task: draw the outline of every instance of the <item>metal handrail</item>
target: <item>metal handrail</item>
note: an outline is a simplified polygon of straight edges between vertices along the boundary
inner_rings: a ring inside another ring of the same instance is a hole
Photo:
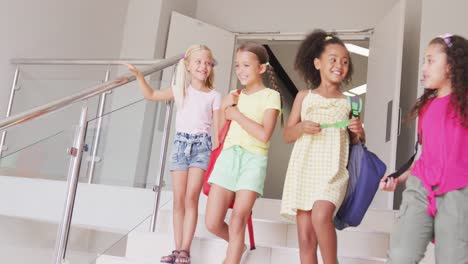
[[[92,97],[106,92],[135,80],[135,76],[131,73],[127,73],[107,82],[87,89],[74,94],[54,101],[10,117],[0,121],[0,132],[10,127],[32,120],[49,113],[59,110],[77,102],[85,100]],[[142,75],[148,75],[164,69],[177,63],[183,55],[174,56],[157,62],[152,66],[142,71]],[[123,62],[122,60],[118,61],[114,61],[114,63],[119,64]]]
[[[97,160],[97,155],[98,147],[100,140],[102,125],[103,121],[103,117],[105,106],[106,101],[107,93],[102,93],[99,97],[98,111],[97,115],[98,115],[95,133],[94,136],[92,148],[92,152],[90,156],[91,161],[90,159],[88,170],[88,182],[90,185],[93,181],[95,168]],[[110,67],[112,66],[108,65],[104,81],[105,82],[109,81],[110,77]]]
[[[88,107],[83,105],[81,112],[79,125],[75,132],[74,146],[67,151],[70,156],[70,163],[68,174],[66,198],[62,215],[63,217],[58,228],[55,251],[55,261],[52,263],[59,264],[64,263],[65,257],[70,231],[70,230],[77,191],[80,167],[82,158],[85,138],[87,127],[87,117]]]
[[[75,137],[74,146],[69,153],[72,156],[70,162],[67,191],[67,198],[64,207],[63,216],[57,236],[54,264],[60,264],[65,261],[65,257],[73,212],[74,205],[84,142],[84,136],[86,129],[86,125],[87,107],[83,107],[81,113],[79,130]],[[54,101],[13,116],[0,121],[0,132],[3,132],[1,140],[3,146],[5,129],[37,118],[46,114],[54,112],[64,108],[74,103],[85,100],[96,95],[101,95],[101,104],[100,109],[104,107],[105,94],[111,90],[125,84],[136,80],[135,76],[131,73],[127,73],[112,80],[69,96]],[[173,102],[168,102],[167,107],[165,125],[161,153],[159,183],[155,188],[156,194],[152,220],[151,221],[151,231],[155,232],[156,221],[160,200],[167,146],[168,142],[168,135],[170,128],[170,122],[172,114]],[[177,63],[183,55],[179,55],[173,57],[155,62],[153,66],[141,71],[144,76],[160,71]],[[113,65],[122,64],[123,61],[79,61],[74,60],[75,65],[90,65],[90,63],[100,63],[94,65]],[[45,61],[33,60],[15,60],[11,63],[32,64],[40,64]],[[69,60],[49,60],[47,65],[71,64]],[[15,88],[18,74],[15,74],[15,78],[12,90]],[[133,64],[142,64],[136,61],[124,61]],[[106,81],[109,77],[109,67],[106,73]]]
[[[161,61],[160,59],[156,60],[127,59],[121,59],[117,60],[113,59],[104,59],[100,60],[90,59],[28,59],[18,58],[10,60],[10,63],[14,65],[120,65],[124,62],[136,65],[150,65],[155,64]]]
[[[7,104],[6,118],[10,117],[12,109],[13,102],[15,93],[16,86],[18,82],[20,70],[19,67],[16,67],[15,73],[11,89],[10,94],[8,105]],[[1,133],[0,140],[0,158],[2,157],[2,153],[4,149],[4,147],[6,136],[6,131],[2,131]]]

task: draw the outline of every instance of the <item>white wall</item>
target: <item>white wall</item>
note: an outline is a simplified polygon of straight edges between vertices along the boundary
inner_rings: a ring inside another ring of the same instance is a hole
[[[99,1],[85,0],[81,1],[61,0],[29,1],[21,0],[1,1],[0,14],[0,31],[2,35],[0,46],[0,120],[5,117],[15,67],[9,64],[11,58],[43,58],[47,59],[58,58],[115,58],[119,57],[128,0],[107,0]],[[10,158],[6,166],[22,166],[39,174],[46,173],[59,175],[68,168],[64,149],[72,143],[72,126],[78,123],[80,106],[78,105],[44,118],[38,122],[34,121],[9,130],[6,143],[10,152],[16,150],[64,128],[70,129],[68,132],[38,145],[34,150],[30,148]],[[38,75],[37,67],[23,67],[19,82],[21,89],[17,92],[13,109],[13,114],[47,102],[54,98],[61,97],[98,83],[104,76],[104,72],[91,72],[89,67],[79,69],[77,74],[70,74],[74,70],[66,67],[42,67],[43,76]],[[96,100],[89,101],[91,115],[96,112]],[[68,71],[66,76],[58,77],[55,73]],[[52,163],[46,158],[55,159]],[[1,165],[5,165],[4,159]]]
[[[105,141],[99,151],[103,157],[103,161],[96,172],[96,182],[108,184],[114,184],[126,186],[133,186],[135,179],[135,173],[138,161],[138,153],[140,145],[142,128],[144,121],[144,113],[147,104],[153,104],[143,101],[135,105],[122,109],[111,114],[107,119],[107,124],[104,131],[105,137]],[[126,58],[149,59],[155,58],[154,50],[157,42],[157,35],[161,12],[162,0],[155,1],[151,0],[134,0],[129,2],[128,10],[125,19],[124,32],[122,42],[122,46],[119,57]],[[107,102],[108,109],[116,109],[143,98],[142,97],[135,82],[123,88],[114,91]],[[120,73],[126,72],[128,70],[121,68]]]
[[[422,61],[424,52],[430,40],[441,34],[451,33],[460,35],[468,39],[468,29],[467,25],[468,21],[466,17],[466,11],[468,7],[468,2],[464,0],[449,0],[445,1],[433,0],[424,0],[422,4],[421,36],[420,41],[420,61]],[[422,94],[423,90],[423,86],[419,86],[418,94]]]
[[[409,159],[414,152],[415,136],[416,123],[414,119],[409,119],[408,115],[416,101],[417,97],[417,92],[419,84],[419,77],[418,72],[420,63],[419,52],[421,29],[421,14],[422,0],[412,0],[407,2],[405,18],[405,26],[404,41],[402,73],[400,95],[400,105],[402,113],[401,129],[401,133],[398,139],[397,148],[396,167],[399,168]],[[401,203],[402,193],[405,185],[401,185],[395,193],[394,200],[394,208],[398,209]]]
[[[14,67],[9,64],[9,60],[13,58],[110,58],[119,56],[125,16],[128,0],[103,0],[99,1],[85,0],[80,1],[64,0],[52,0],[38,1],[16,0],[14,1],[2,1],[0,8],[0,31],[3,37],[0,46],[0,116],[5,116],[11,82],[13,78]]]
[[[245,32],[260,31],[270,32],[274,31],[289,32],[300,32],[309,31],[315,28],[321,28],[329,30],[335,29],[339,30],[348,29],[366,29],[374,26],[379,19],[392,7],[396,0],[355,0],[351,1],[333,0],[326,1],[310,0],[278,1],[261,0],[253,1],[246,0],[230,1],[208,0],[198,0],[197,11],[197,18],[205,22],[213,24],[232,31],[240,31]]]

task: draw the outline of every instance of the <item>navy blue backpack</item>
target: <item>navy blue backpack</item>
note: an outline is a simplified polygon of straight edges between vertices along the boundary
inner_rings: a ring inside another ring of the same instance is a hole
[[[340,230],[350,226],[359,226],[377,191],[381,179],[384,175],[386,170],[386,166],[373,152],[372,154],[360,140],[357,144],[350,144],[350,152],[348,162],[349,180],[346,194],[344,200],[335,217],[334,222],[335,227]],[[358,116],[362,108],[362,104],[361,99],[357,97],[349,97],[353,116]]]

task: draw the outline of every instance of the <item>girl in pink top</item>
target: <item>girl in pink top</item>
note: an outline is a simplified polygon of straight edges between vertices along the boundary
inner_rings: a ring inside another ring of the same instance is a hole
[[[401,216],[395,232],[392,237],[391,246],[389,253],[389,263],[417,263],[423,258],[427,245],[433,238],[437,237],[435,246],[437,263],[468,263],[468,129],[468,41],[461,36],[446,34],[433,39],[425,51],[424,62],[422,70],[425,93],[420,97],[412,111],[413,115],[418,115],[418,136],[422,149],[421,156],[413,164],[412,168],[398,178],[383,179],[379,188],[390,191],[394,191],[397,184],[407,181],[400,210]]]
[[[204,174],[207,167],[212,148],[211,135],[212,127],[214,132],[214,144],[217,145],[217,133],[219,125],[218,116],[221,98],[220,93],[214,90],[214,60],[211,50],[203,45],[192,45],[186,52],[184,57],[178,63],[175,77],[171,88],[159,90],[153,90],[146,81],[141,73],[132,65],[127,65],[135,75],[145,99],[156,101],[174,100],[177,106],[176,121],[176,131],[170,161],[170,166],[173,182],[173,218],[174,238],[176,245],[175,250],[170,254],[161,258],[160,263],[164,264],[185,263],[190,263],[190,250],[196,227],[198,215],[198,202],[203,182]]]

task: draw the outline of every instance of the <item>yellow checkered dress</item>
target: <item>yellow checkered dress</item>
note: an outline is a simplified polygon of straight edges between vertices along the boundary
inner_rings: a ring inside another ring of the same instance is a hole
[[[348,180],[348,172],[346,168],[348,160],[349,146],[349,136],[346,128],[324,128],[320,133],[313,135],[304,134],[296,140],[288,166],[283,192],[281,211],[281,215],[290,220],[294,221],[297,209],[306,211],[311,210],[315,201],[320,200],[326,200],[331,202],[336,205],[336,213],[344,198],[346,192]],[[349,119],[350,107],[349,101],[345,99],[326,98],[310,91],[303,101],[301,111],[301,121],[308,120],[322,124],[325,123],[333,123]]]

